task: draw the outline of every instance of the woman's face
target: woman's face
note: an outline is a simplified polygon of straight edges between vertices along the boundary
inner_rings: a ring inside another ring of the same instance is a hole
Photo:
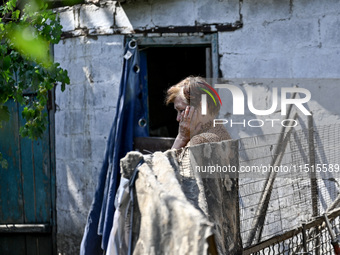
[[[188,107],[189,105],[185,99],[183,94],[181,93],[175,98],[174,103],[174,107],[177,112],[177,116],[176,119],[179,123],[181,119],[181,116],[182,112],[186,109],[187,105]]]

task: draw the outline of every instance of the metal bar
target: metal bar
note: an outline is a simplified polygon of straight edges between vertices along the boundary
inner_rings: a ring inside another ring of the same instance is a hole
[[[316,179],[315,164],[315,152],[314,137],[313,116],[309,114],[308,119],[308,134],[309,154],[309,163],[312,170],[310,176],[311,186],[312,206],[312,212],[313,212],[312,216],[314,217],[318,216],[318,196],[317,191],[318,193],[318,188]]]
[[[142,45],[143,47],[148,46],[167,47],[171,46],[172,47],[195,46],[209,46],[211,43],[211,35],[199,34],[198,35],[178,36],[165,36],[167,35],[160,36],[146,37],[142,37],[134,35],[133,37],[129,38],[126,39],[128,40],[135,39],[139,45]]]
[[[36,189],[36,180],[35,165],[34,148],[34,142],[32,139],[31,143],[32,159],[32,164],[33,186],[34,208],[34,213],[35,221],[37,221],[37,206]]]
[[[309,164],[312,170],[310,174],[311,191],[312,205],[312,216],[314,217],[318,216],[318,188],[315,169],[316,163],[315,151],[314,136],[313,115],[309,115],[307,118],[308,126],[308,138],[309,160]],[[320,244],[319,233],[318,229],[315,229],[314,233],[315,239],[314,237],[315,247],[319,247]],[[316,248],[315,253],[317,255],[319,254],[319,248]]]
[[[212,66],[211,51],[211,47],[208,47],[205,49],[206,53],[205,51],[206,61],[206,78],[208,78],[212,77]]]
[[[0,224],[0,233],[51,233],[51,226],[48,224]]]
[[[298,228],[291,230],[279,235],[277,235],[264,241],[252,246],[245,248],[243,252],[243,255],[251,255],[249,254],[255,253],[269,246],[286,240],[302,232],[302,226],[298,227]],[[324,221],[324,216],[318,216],[312,221],[305,224],[305,230],[321,226]],[[332,211],[328,214],[328,219],[332,220],[337,217],[340,216],[340,208],[339,208]]]
[[[135,34],[131,37],[125,37],[126,41],[136,40],[138,44],[144,48],[149,46],[164,47],[181,47],[185,46],[196,47],[211,47],[212,41],[217,38],[217,34],[202,34],[204,33],[190,34],[189,33],[184,36],[180,34],[179,35],[175,34],[168,35],[166,34],[160,35],[162,34],[147,37],[139,35],[140,34]]]
[[[328,212],[336,208],[340,201],[340,193],[333,202],[327,209],[326,212]]]
[[[214,78],[216,82],[218,80],[216,80],[219,76],[219,61],[218,44],[218,34],[212,34],[210,38],[211,38],[211,55],[212,73],[212,78]],[[210,84],[213,85],[215,84]]]
[[[49,164],[50,162],[49,170],[50,168],[51,198],[51,216],[50,223],[52,227],[52,255],[57,255],[57,240],[56,235],[57,231],[56,226],[56,185],[55,181],[56,175],[55,148],[55,110],[56,112],[55,103],[55,88],[56,90],[55,86],[51,92],[51,99],[52,107],[49,111],[48,109],[49,125],[49,135],[50,159]],[[54,57],[54,52],[53,55]]]
[[[333,231],[330,223],[326,213],[325,212],[324,216],[327,228],[328,228],[328,231],[331,237],[332,242],[333,241],[336,241],[336,239],[335,235]]]
[[[178,26],[158,27],[144,28],[142,27],[134,29],[134,34],[128,34],[131,35],[136,36],[136,34],[144,35],[148,34],[152,34],[157,33],[155,34],[172,33],[170,34],[177,33],[207,33],[207,34],[219,32],[230,32],[235,31],[243,27],[243,23],[239,21],[235,22],[226,24],[208,24],[193,26]],[[101,29],[95,29],[81,28],[74,31],[66,32],[62,32],[61,39],[72,38],[82,36],[92,36],[116,34],[121,34],[121,31],[117,30],[118,29],[113,29],[109,32],[100,30]]]
[[[339,255],[340,253],[340,248],[335,235],[333,231],[330,223],[326,213],[325,212],[324,216],[328,231],[331,237],[331,243],[333,247],[334,251],[334,253],[335,255]]]
[[[22,165],[22,153],[23,153],[21,149],[21,141],[22,137],[19,135],[20,119],[20,106],[18,102],[16,102],[16,108],[17,110],[16,115],[18,126],[18,130],[17,128],[16,134],[18,134],[18,146],[19,156],[18,160],[19,162],[20,180],[21,189],[19,190],[21,191],[22,207],[23,217],[22,222],[25,222],[26,220],[25,203],[24,184],[24,177]]]
[[[146,29],[142,28],[140,28],[134,29],[135,33],[190,33],[199,32],[210,33],[214,33],[218,31],[224,32],[227,31],[234,31],[243,27],[243,24],[240,22],[234,22],[236,23],[220,24],[208,24],[193,26],[180,26],[158,27],[154,27]]]
[[[303,244],[304,252],[308,252],[307,248],[307,244],[306,229],[306,225],[304,224],[302,224],[302,230]]]
[[[280,235],[275,236],[265,241],[259,243],[250,247],[245,248],[243,252],[243,255],[249,255],[253,253],[259,252],[261,250],[274,244],[288,239],[300,233],[301,233],[302,229],[300,226],[299,228],[292,230]]]

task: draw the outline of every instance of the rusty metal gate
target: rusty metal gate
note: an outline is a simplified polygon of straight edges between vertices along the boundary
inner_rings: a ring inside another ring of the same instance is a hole
[[[51,123],[53,111],[49,112],[50,123],[42,138],[37,141],[33,141],[27,138],[23,138],[19,136],[19,128],[23,121],[21,115],[22,108],[12,100],[7,103],[12,117],[8,123],[3,123],[3,127],[0,130],[0,150],[8,163],[8,168],[0,168],[0,254],[54,254],[55,248],[54,236],[55,230],[54,226],[55,196],[55,184],[53,140],[53,131]]]

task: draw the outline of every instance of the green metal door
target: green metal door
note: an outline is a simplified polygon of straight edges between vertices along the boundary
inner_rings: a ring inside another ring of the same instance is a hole
[[[4,169],[0,167],[0,254],[14,254],[18,255],[23,254],[54,254],[55,248],[54,236],[55,186],[54,159],[52,123],[50,118],[49,128],[45,132],[42,139],[35,141],[25,138],[19,137],[19,128],[23,121],[21,115],[22,109],[14,100],[7,102],[12,117],[8,123],[3,123],[3,128],[0,129],[0,150],[5,158],[8,162],[8,168]]]

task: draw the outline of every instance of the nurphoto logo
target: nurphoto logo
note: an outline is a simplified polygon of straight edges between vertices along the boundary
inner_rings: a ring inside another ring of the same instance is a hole
[[[290,105],[297,107],[304,115],[311,115],[304,105],[306,103],[311,99],[311,94],[308,89],[295,87],[282,87],[280,92],[281,92],[280,104],[281,108],[281,115],[286,116],[287,114],[287,107]],[[247,106],[249,111],[255,115],[266,116],[276,112],[279,104],[278,87],[272,87],[272,97],[270,109],[259,110],[254,107],[254,98],[253,87],[245,87],[247,98]],[[216,84],[214,88],[223,89],[228,89],[232,95],[233,104],[232,115],[245,115],[245,96],[242,90],[238,86],[227,84]],[[274,128],[274,122],[280,121],[282,126],[289,127],[293,127],[297,126],[297,121],[293,119],[287,119],[283,120],[275,119],[252,119],[247,121],[248,127],[262,127],[265,122],[270,122]],[[220,105],[222,106],[222,101],[219,95],[213,87],[205,84],[206,88],[199,88],[208,94],[201,95],[202,109],[201,115],[207,115],[207,95],[211,97],[216,106],[217,104],[215,97],[219,100]],[[239,122],[233,122],[232,120],[222,119],[214,119],[214,127],[217,125],[230,123],[231,127],[234,125],[241,125],[246,126],[246,120]],[[299,93],[300,98],[289,98],[288,95]]]

